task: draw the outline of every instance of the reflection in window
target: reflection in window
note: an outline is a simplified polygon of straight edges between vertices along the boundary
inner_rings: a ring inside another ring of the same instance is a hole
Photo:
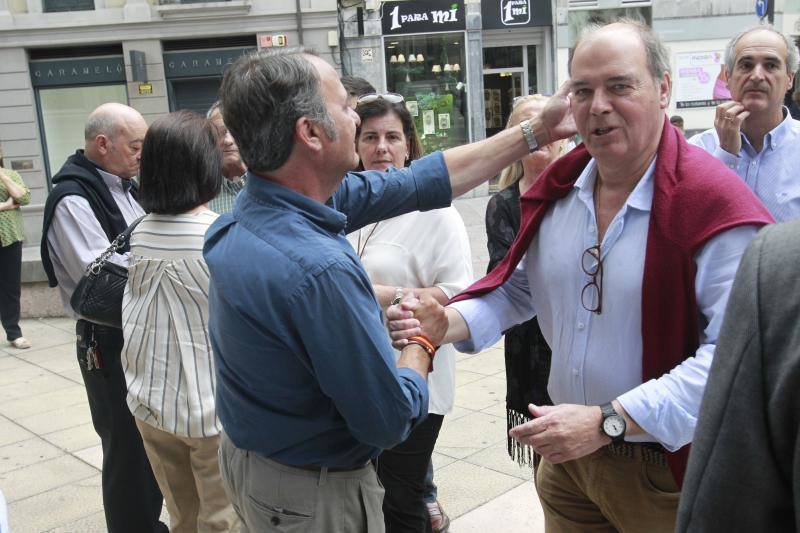
[[[41,129],[46,152],[46,161],[50,177],[56,174],[67,158],[74,153],[76,149],[84,147],[84,125],[89,114],[100,105],[107,102],[128,103],[126,86],[122,83],[113,85],[105,85],[42,89],[38,90],[42,122]]]
[[[388,91],[401,94],[405,97],[407,106],[413,117],[425,153],[461,145],[468,142],[467,100],[465,79],[466,69],[463,32],[431,35],[385,37],[385,53]]]
[[[42,5],[42,10],[46,13],[55,12],[76,11],[93,10],[95,9],[94,0],[43,0]]]

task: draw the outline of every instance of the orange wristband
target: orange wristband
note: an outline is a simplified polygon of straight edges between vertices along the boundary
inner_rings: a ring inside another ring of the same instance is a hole
[[[433,361],[438,347],[435,347],[428,337],[423,335],[418,335],[407,338],[408,344],[414,344],[418,345],[424,349],[430,358],[430,363],[428,371],[431,372],[433,371]]]

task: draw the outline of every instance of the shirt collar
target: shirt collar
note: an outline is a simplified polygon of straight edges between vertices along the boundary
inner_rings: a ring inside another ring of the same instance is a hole
[[[235,182],[226,178],[223,178],[223,183],[222,187],[230,193],[234,195],[241,191],[245,187],[246,183],[246,173]]]
[[[787,107],[782,106],[783,119],[774,129],[770,131],[764,136],[763,149],[768,147],[774,151],[785,142],[790,142],[791,138],[793,119]],[[741,134],[743,147],[748,146],[753,153],[756,153],[749,139],[742,132]]]
[[[629,195],[626,201],[626,206],[645,212],[650,212],[652,204],[654,171],[657,157],[655,157],[635,186],[633,190]],[[588,207],[593,204],[594,187],[597,175],[597,164],[593,157],[586,166],[576,181],[574,186],[578,191],[578,198]]]
[[[254,175],[247,171],[246,176],[246,192],[256,203],[272,208],[295,212],[308,219],[313,223],[330,232],[339,233],[344,230],[347,219],[344,214],[332,208],[309,197],[277,184],[269,180]],[[250,202],[244,201],[242,209],[248,210]]]
[[[132,186],[132,182],[130,179],[124,180],[120,177],[107,172],[99,167],[96,168],[98,172],[105,183],[110,190],[115,190],[127,194],[130,190]]]

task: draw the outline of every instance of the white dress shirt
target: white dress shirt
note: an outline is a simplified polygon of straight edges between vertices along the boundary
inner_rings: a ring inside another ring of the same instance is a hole
[[[88,265],[110,246],[110,242],[86,199],[75,194],[63,198],[56,207],[47,237],[50,256],[65,312],[72,318],[79,318],[70,305],[70,298]],[[123,185],[123,180],[119,177],[99,169],[99,173],[109,190],[128,225],[146,213]],[[129,254],[114,254],[110,260],[115,263],[127,267]]]
[[[609,226],[601,244],[603,266],[602,315],[587,311],[581,303],[581,291],[590,279],[580,267],[583,251],[597,243],[593,194],[597,163],[592,159],[565,198],[555,203],[545,217],[527,253],[507,283],[487,295],[453,304],[467,322],[472,338],[455,345],[461,351],[478,351],[496,342],[504,330],[537,315],[544,336],[553,351],[548,392],[555,403],[600,405],[617,398],[628,413],[648,434],[627,440],[658,441],[672,452],[691,441],[703,392],[730,289],[742,254],[757,230],[752,226],[738,227],[724,232],[709,241],[695,256],[696,268],[695,289],[701,318],[700,346],[694,355],[660,378],[642,383],[641,295],[645,253],[653,194],[653,161]]]

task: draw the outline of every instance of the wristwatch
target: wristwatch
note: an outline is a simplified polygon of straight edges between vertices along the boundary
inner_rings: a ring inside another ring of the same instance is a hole
[[[529,120],[526,119],[520,122],[520,127],[524,138],[528,146],[529,152],[532,153],[538,149],[538,144],[533,133]]]
[[[393,299],[391,300],[390,305],[398,305],[402,300],[404,293],[403,294],[403,289],[400,287],[396,287],[395,290],[395,294]]]
[[[618,442],[624,439],[626,428],[626,422],[624,418],[616,412],[611,402],[610,402],[600,406],[603,418],[603,420],[600,428],[602,433],[603,433],[612,439],[612,442]]]

